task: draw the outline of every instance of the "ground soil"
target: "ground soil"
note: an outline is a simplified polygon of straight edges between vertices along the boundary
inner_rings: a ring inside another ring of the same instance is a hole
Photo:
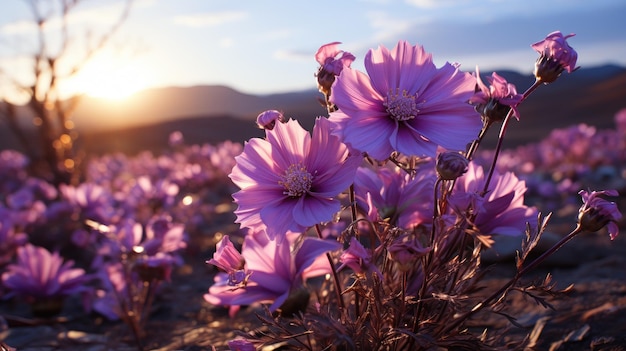
[[[528,350],[626,350],[626,232],[611,242],[605,231],[580,235],[562,248],[553,259],[547,261],[525,278],[530,280],[544,277],[549,271],[559,289],[574,285],[568,293],[548,300],[555,309],[546,309],[519,293],[511,292],[506,303],[522,328],[514,327],[505,319],[497,316],[476,318],[471,327],[477,330],[488,328],[493,333],[505,332],[508,339],[518,340],[534,330],[535,347]],[[194,351],[201,350],[227,350],[226,341],[233,338],[237,329],[247,331],[261,326],[251,310],[243,310],[234,320],[229,317],[226,309],[209,305],[203,299],[203,295],[211,284],[215,271],[204,263],[211,255],[214,245],[213,237],[208,233],[193,238],[185,257],[187,264],[176,271],[171,282],[163,287],[146,328],[141,347],[145,350],[171,351],[176,350]],[[110,322],[94,314],[85,314],[77,301],[69,301],[60,316],[50,319],[37,319],[32,317],[27,306],[15,301],[8,301],[0,304],[4,325],[0,340],[19,351],[78,350],[98,351],[107,350],[135,350],[139,348],[127,326],[120,322]],[[503,254],[485,261],[490,270],[484,283],[488,292],[498,288],[512,276],[514,264],[511,255]],[[213,231],[229,232],[237,229],[227,215],[217,222],[221,226]],[[550,235],[561,236],[574,224],[560,221]]]

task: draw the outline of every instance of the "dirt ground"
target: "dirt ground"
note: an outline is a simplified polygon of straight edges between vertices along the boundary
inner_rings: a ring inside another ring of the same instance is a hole
[[[495,332],[506,331],[508,339],[518,339],[534,330],[535,347],[529,350],[626,350],[626,232],[611,242],[607,232],[582,234],[566,245],[552,258],[524,279],[543,278],[549,271],[560,289],[573,284],[571,291],[564,296],[549,300],[555,310],[546,309],[518,293],[511,293],[508,299],[509,309],[523,328],[513,327],[502,317],[477,318],[471,327],[481,330],[487,328]],[[229,318],[226,309],[208,305],[202,297],[210,285],[215,271],[203,263],[211,256],[214,245],[211,236],[193,238],[186,259],[187,264],[174,273],[172,282],[164,287],[154,306],[154,311],[147,325],[143,349],[162,351],[184,350],[189,351],[210,350],[213,345],[218,350],[227,350],[226,341],[234,337],[234,329],[251,330],[260,326],[252,311],[245,310],[234,319]],[[6,344],[20,351],[78,350],[94,351],[115,350],[138,350],[128,326],[120,322],[109,322],[99,316],[84,314],[78,301],[69,301],[60,317],[49,320],[34,319],[29,313],[28,306],[13,302],[0,303],[3,331],[0,337]],[[491,267],[485,283],[488,292],[498,288],[512,276],[514,264],[510,252],[486,259],[485,266]],[[573,224],[559,223],[547,238],[557,239]],[[219,231],[228,232],[236,229],[230,218],[224,217]]]

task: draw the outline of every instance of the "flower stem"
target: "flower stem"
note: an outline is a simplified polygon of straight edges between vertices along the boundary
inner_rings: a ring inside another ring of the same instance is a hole
[[[355,191],[354,184],[351,184],[349,188],[349,197],[351,213],[351,223],[355,224],[357,220],[357,209]],[[352,225],[351,228],[351,234],[356,236],[357,232],[354,226],[354,225]]]
[[[497,144],[488,176],[486,179],[482,193],[483,195],[487,193],[490,182],[494,172],[496,163],[500,152],[502,148],[503,139],[509,122],[513,114],[513,108],[510,108],[502,124],[498,138]],[[521,104],[524,100],[542,84],[542,80],[536,79],[534,83],[523,93],[522,99],[517,105]]]
[[[482,127],[477,138],[473,140],[465,155],[467,159],[471,161],[472,158],[485,136],[487,131],[492,124],[488,122],[484,122]]]
[[[432,247],[434,243],[436,226],[436,222],[441,213],[439,208],[440,204],[438,197],[438,189],[442,183],[442,179],[438,177],[436,182],[434,186],[433,203],[433,217],[430,236],[429,241],[429,246]]]
[[[344,310],[345,305],[342,296],[342,292],[339,277],[334,265],[334,263],[330,253],[327,252],[326,255],[327,259],[328,259],[332,274],[336,293],[339,306],[341,310]],[[323,239],[321,229],[318,223],[317,225],[316,223],[315,228],[318,238]]]
[[[517,272],[514,277],[505,284],[498,290],[481,302],[476,305],[469,311],[464,314],[451,323],[443,330],[442,334],[445,335],[449,333],[458,327],[462,323],[470,317],[487,306],[491,304],[494,300],[499,299],[524,275],[541,263],[547,258],[553,254],[583,230],[579,223],[575,229],[549,249],[535,259],[528,265]]]

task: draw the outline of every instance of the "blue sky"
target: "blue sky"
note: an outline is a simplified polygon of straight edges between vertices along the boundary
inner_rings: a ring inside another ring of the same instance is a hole
[[[568,41],[579,53],[579,66],[593,66],[610,63],[626,66],[626,1],[620,0],[424,0],[288,1],[139,0],[135,0],[129,17],[108,48],[85,67],[82,75],[64,85],[66,91],[85,91],[94,95],[137,90],[148,87],[185,86],[212,84],[226,85],[246,93],[265,94],[315,88],[314,74],[317,68],[313,53],[323,44],[341,40],[343,49],[352,52],[357,58],[354,67],[362,69],[362,60],[368,49],[382,45],[391,48],[400,40],[422,44],[439,66],[447,61],[460,63],[463,70],[474,71],[476,64],[484,71],[495,69],[511,69],[530,74],[537,55],[530,47],[531,43],[538,41],[554,30],[577,34]],[[20,73],[30,67],[20,54],[33,46],[32,26],[27,26],[31,17],[24,0],[5,0],[0,15],[0,68],[27,81],[27,76]],[[119,0],[91,0],[76,9],[71,25],[70,36],[80,43],[85,28],[98,29],[102,24],[111,23],[122,7]]]

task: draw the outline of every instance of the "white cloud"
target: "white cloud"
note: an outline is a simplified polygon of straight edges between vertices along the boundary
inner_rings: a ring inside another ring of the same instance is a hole
[[[282,28],[284,29],[280,29],[267,31],[260,33],[259,39],[263,41],[268,41],[283,40],[288,38],[292,36],[293,34],[293,30],[288,28]]]
[[[36,27],[33,21],[24,20],[20,20],[3,25],[0,28],[0,33],[4,35],[12,35],[28,33],[33,33],[36,31]]]
[[[181,25],[192,27],[213,27],[221,25],[225,23],[232,22],[241,21],[248,18],[249,14],[247,12],[237,11],[227,11],[229,12],[195,14],[191,15],[177,16],[174,19],[174,23]]]
[[[391,3],[393,1],[391,0],[359,0],[360,2],[368,4],[372,4],[387,5]]]
[[[91,26],[99,24],[102,25],[110,26],[118,21],[123,13],[127,3],[118,1],[90,7],[78,8],[69,14],[68,21],[74,24],[79,23]],[[55,18],[54,26],[60,26],[60,17]],[[134,2],[130,8],[131,14],[133,10]]]
[[[229,37],[224,37],[219,40],[219,46],[223,48],[227,48],[232,47],[234,46],[234,42],[233,38]]]
[[[310,61],[314,57],[314,53],[290,50],[280,49],[282,50],[277,50],[273,52],[273,57],[280,60],[289,61]]]
[[[419,18],[415,17],[409,20],[405,19],[395,18],[384,12],[369,12],[367,15],[369,22],[369,27],[375,30],[375,34],[372,39],[379,42],[388,40],[392,38],[397,38],[411,29],[415,24],[420,22]]]
[[[413,6],[420,8],[432,8],[448,6],[463,2],[465,2],[465,0],[405,0],[406,3]]]
[[[75,25],[87,25],[92,29],[98,26],[105,26],[110,27],[119,20],[125,6],[123,2],[113,2],[102,5],[87,7],[83,6],[74,8],[69,13],[66,19],[67,25],[71,27]],[[37,29],[35,21],[30,18],[25,20],[20,20],[4,24],[0,28],[0,33],[4,35],[33,35]],[[60,11],[45,11],[39,10],[47,15],[44,28],[47,32],[59,30],[63,24]],[[144,6],[152,0],[143,0],[138,3]],[[27,17],[32,17],[32,14]]]

